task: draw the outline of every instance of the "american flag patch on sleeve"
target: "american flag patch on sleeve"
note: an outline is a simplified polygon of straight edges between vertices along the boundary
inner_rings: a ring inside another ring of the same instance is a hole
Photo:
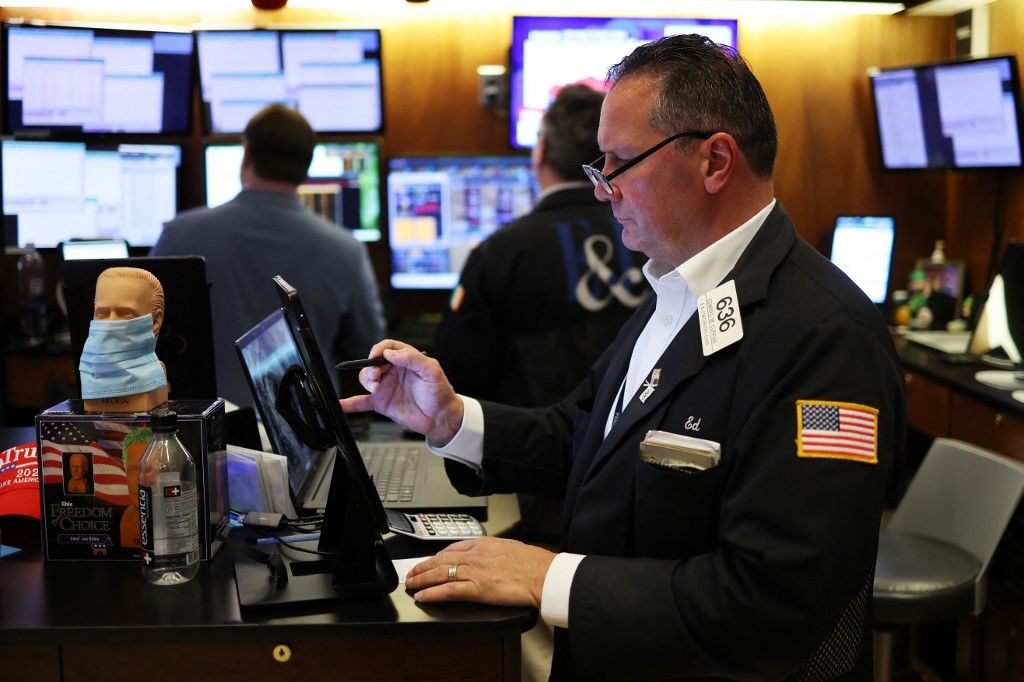
[[[797,431],[797,457],[843,459],[875,464],[877,460],[877,432],[878,412],[876,408],[853,403],[805,400],[797,400],[796,405]]]

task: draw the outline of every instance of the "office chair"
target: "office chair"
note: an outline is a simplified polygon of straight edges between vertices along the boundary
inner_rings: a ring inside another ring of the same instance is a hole
[[[887,526],[880,533],[873,592],[874,627],[876,634],[875,681],[889,682],[893,675],[895,631],[920,624],[958,621],[957,669],[973,676],[976,669],[973,619],[985,610],[985,583],[988,566],[1002,535],[1024,491],[1024,464],[957,440],[938,437],[931,446]],[[967,643],[967,660],[961,660],[961,635]]]

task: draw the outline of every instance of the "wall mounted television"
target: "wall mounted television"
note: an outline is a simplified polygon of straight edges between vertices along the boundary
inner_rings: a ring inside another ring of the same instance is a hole
[[[1020,88],[1016,58],[1010,55],[950,61],[913,66],[869,70],[883,168],[890,170],[915,169],[940,169],[949,170],[999,168],[1020,168],[1022,164]]]
[[[122,238],[133,247],[148,247],[155,243],[166,221],[174,217],[180,205],[182,147],[178,145],[162,144],[2,139],[0,143],[0,188],[5,247],[23,247],[30,242],[41,248],[51,248],[76,238]]]
[[[44,24],[3,23],[2,35],[4,119],[4,129],[10,133],[37,131],[96,134],[117,133],[160,134],[184,134],[190,131],[191,115],[193,35],[189,32],[182,32]]]
[[[363,242],[378,242],[381,238],[381,175],[379,145],[373,141],[345,141],[341,142],[323,142],[316,145],[306,181],[298,188],[298,195],[311,210],[349,230],[356,239]],[[213,207],[231,200],[242,189],[239,171],[243,155],[242,144],[213,144],[205,146],[205,191],[207,207]]]
[[[715,42],[737,48],[738,23],[734,19],[555,17],[514,16],[510,60],[511,146],[518,149],[533,147],[536,141],[541,117],[562,86],[575,83],[582,83],[603,91],[607,70],[639,45],[668,35],[690,33],[706,35]]]
[[[475,156],[391,157],[388,163],[387,181],[388,231],[392,263],[391,286],[396,289],[426,289],[449,290],[455,287],[468,254],[477,244],[503,225],[531,210],[539,190],[531,169],[531,157],[520,155],[482,155]]]
[[[204,126],[207,133],[240,133],[253,114],[267,104],[281,102],[296,109],[304,115],[316,131],[322,133],[355,133],[378,132],[383,128],[383,115],[380,31],[375,29],[315,30],[311,29],[196,30],[196,39]]]

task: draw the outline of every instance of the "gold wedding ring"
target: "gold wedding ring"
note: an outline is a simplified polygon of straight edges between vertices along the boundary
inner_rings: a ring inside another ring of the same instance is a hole
[[[457,564],[451,564],[448,568],[448,582],[455,582],[457,579],[457,571],[458,567]]]

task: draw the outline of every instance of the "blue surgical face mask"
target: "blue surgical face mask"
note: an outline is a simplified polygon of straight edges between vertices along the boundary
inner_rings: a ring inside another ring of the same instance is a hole
[[[84,346],[79,366],[82,395],[85,399],[118,397],[144,393],[167,384],[165,373],[155,353],[156,337],[153,331],[153,319],[151,313],[128,320],[93,320],[90,325],[89,335]]]

